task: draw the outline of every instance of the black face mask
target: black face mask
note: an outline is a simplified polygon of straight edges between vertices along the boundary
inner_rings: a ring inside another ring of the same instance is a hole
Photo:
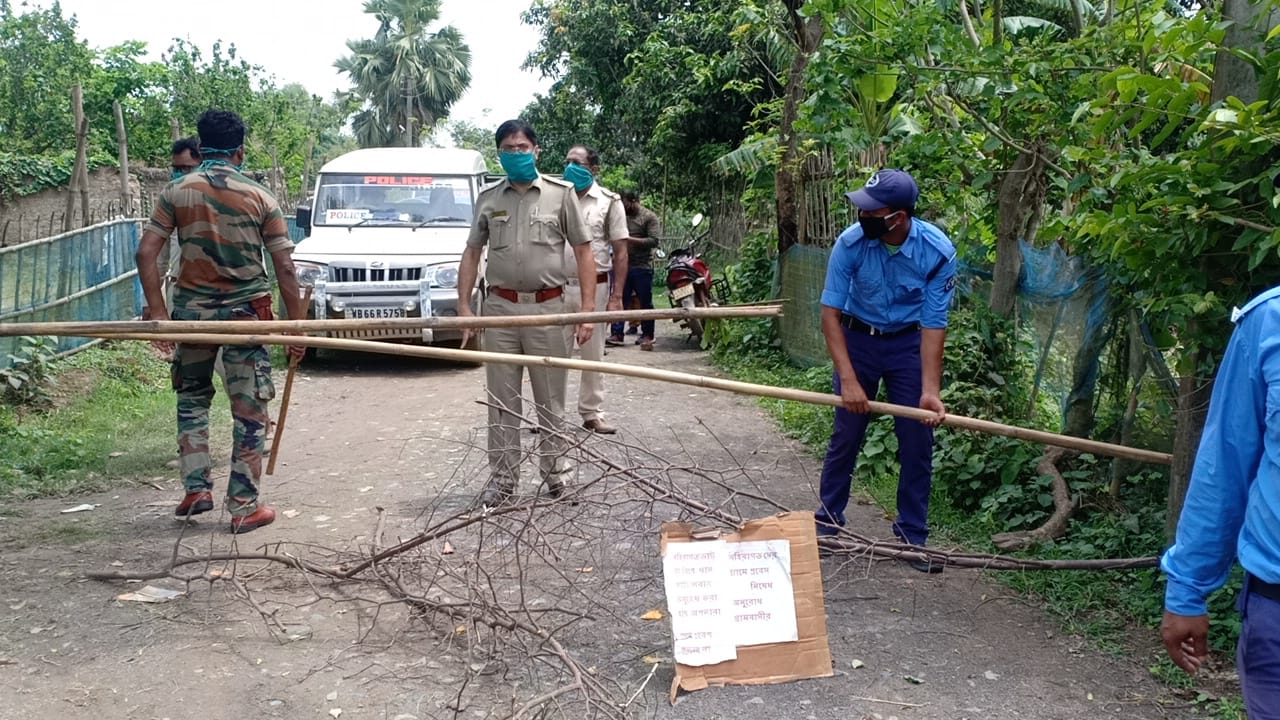
[[[859,213],[858,220],[860,225],[864,233],[864,237],[871,239],[879,239],[886,235],[891,229],[888,224],[888,218],[898,213],[893,213],[887,216],[879,217],[871,216]]]

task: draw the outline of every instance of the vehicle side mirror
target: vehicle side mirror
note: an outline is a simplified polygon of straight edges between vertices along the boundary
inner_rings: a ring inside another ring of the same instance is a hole
[[[704,221],[704,217],[701,213],[697,213],[692,217],[691,222],[691,229],[696,228]]]
[[[303,205],[296,208],[295,213],[295,222],[296,226],[303,230],[306,236],[309,237],[311,233],[312,221],[312,211],[310,206]]]

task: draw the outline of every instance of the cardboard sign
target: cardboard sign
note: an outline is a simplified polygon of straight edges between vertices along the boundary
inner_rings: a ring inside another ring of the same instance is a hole
[[[666,522],[661,531],[661,548],[676,658],[676,674],[670,691],[673,703],[679,690],[694,691],[711,686],[766,684],[833,675],[827,636],[821,575],[812,513],[792,512],[746,522],[738,532],[706,540],[696,540],[693,526],[686,523]]]

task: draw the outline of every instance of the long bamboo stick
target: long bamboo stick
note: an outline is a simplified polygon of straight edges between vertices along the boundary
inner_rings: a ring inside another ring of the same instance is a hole
[[[274,430],[266,475],[273,475],[277,461],[279,448],[285,429],[291,398],[292,388],[300,358],[296,356],[290,356],[287,374],[281,401],[281,406]],[[307,287],[303,302],[304,307],[309,306],[312,298],[313,289]]]
[[[345,339],[270,335],[170,334],[108,335],[114,339],[153,340],[198,344],[280,344],[430,358],[472,363],[478,362],[523,365],[539,365],[612,374],[728,391],[742,394],[838,407],[843,401],[836,395],[756,384],[639,366],[561,358],[462,350]],[[947,414],[942,424],[960,429],[1002,436],[1106,456],[1117,457],[1154,464],[1171,465],[1171,454],[1085,439],[956,415]],[[930,419],[934,414],[922,409],[872,401],[871,412],[918,420]]]
[[[741,318],[754,317],[778,317],[782,315],[782,305],[773,304],[698,308],[684,308],[496,317],[492,316],[434,316],[423,318],[292,320],[256,321],[253,328],[263,333],[300,332],[334,332],[431,329],[449,329],[609,323],[630,320]],[[217,321],[131,321],[0,323],[0,336],[58,336],[103,337],[108,335],[150,333],[193,333],[238,334],[242,331],[232,323]]]

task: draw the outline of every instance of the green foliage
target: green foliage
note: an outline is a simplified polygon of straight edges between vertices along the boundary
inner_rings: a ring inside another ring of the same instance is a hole
[[[742,141],[758,109],[780,95],[780,74],[790,58],[790,50],[780,33],[785,26],[780,4],[746,0],[731,3],[675,0],[537,0],[524,19],[539,29],[542,39],[526,64],[557,80],[548,93],[535,99],[524,114],[546,139],[543,150],[558,160],[574,142],[595,145],[607,162],[628,164],[631,176],[645,195],[662,195],[666,205],[704,206],[716,181],[711,164]]]
[[[308,160],[313,168],[350,147],[341,130],[353,108],[346,99],[328,103],[295,85],[281,88],[258,67],[240,57],[234,45],[215,42],[207,52],[186,40],[176,39],[158,62],[144,60],[147,45],[136,40],[94,51],[76,37],[77,25],[56,3],[47,9],[0,10],[0,131],[6,140],[0,157],[0,200],[64,185],[69,179],[74,157],[75,138],[71,110],[71,87],[78,82],[82,85],[85,114],[89,125],[89,167],[116,163],[118,140],[113,105],[119,101],[124,115],[131,157],[159,167],[168,163],[171,140],[171,119],[178,119],[181,133],[193,134],[196,117],[211,106],[239,112],[249,128],[246,164],[252,168],[283,168],[289,194],[298,193]]]
[[[334,65],[354,83],[351,93],[363,103],[353,120],[353,130],[362,147],[381,147],[395,145],[418,146],[420,137],[448,114],[450,107],[460,99],[470,83],[470,51],[459,32],[451,25],[432,32],[427,27],[440,19],[440,0],[367,0],[364,11],[375,16],[380,25],[374,38],[348,41],[351,55],[339,59]]]
[[[0,397],[5,403],[16,406],[29,406],[40,407],[48,404],[50,400],[50,389],[55,383],[50,373],[50,365],[55,354],[56,345],[51,338],[41,337],[22,337],[21,342],[22,346],[17,353],[10,353],[8,367],[0,368]]]
[[[174,457],[174,397],[168,381],[168,365],[155,357],[145,343],[123,343],[94,347],[52,364],[51,371],[59,380],[54,406],[41,411],[19,414],[16,408],[0,404],[0,498],[14,495],[24,497],[57,496],[103,489],[126,477],[163,475],[165,463]],[[213,432],[222,433],[228,424],[225,404],[214,404]]]
[[[90,75],[93,56],[86,43],[76,37],[77,22],[74,18],[64,17],[60,6],[56,3],[46,9],[30,9],[16,13],[6,4],[0,7],[0,137],[4,138],[6,151],[22,154],[39,154],[51,151],[60,152],[74,146],[74,132],[70,90],[75,82]]]
[[[75,162],[75,151],[65,151],[60,153],[30,156],[0,151],[0,200],[10,200],[17,196],[33,194],[42,190],[60,187],[69,183]],[[115,164],[115,159],[108,155],[99,154],[87,157],[89,169]]]
[[[446,121],[442,126],[451,141],[451,146],[463,149],[474,150],[482,154],[490,171],[496,171],[500,168],[494,135],[496,128],[484,128],[465,120]],[[543,157],[548,157],[544,152]]]

